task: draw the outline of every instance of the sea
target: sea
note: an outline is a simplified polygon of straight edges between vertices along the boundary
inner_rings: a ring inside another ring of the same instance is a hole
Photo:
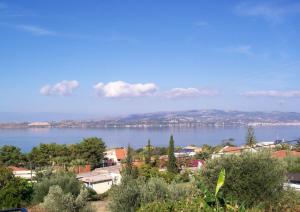
[[[33,147],[43,143],[71,144],[80,142],[83,139],[89,137],[99,137],[105,142],[107,147],[125,147],[129,144],[135,148],[143,147],[147,144],[147,140],[150,139],[152,144],[158,146],[167,146],[170,135],[174,135],[175,145],[178,146],[184,146],[193,144],[201,147],[204,144],[214,145],[221,144],[223,140],[233,138],[236,145],[242,145],[245,141],[247,129],[244,127],[209,127],[207,128],[124,128],[82,129],[67,129],[45,128],[13,129],[0,129],[0,146],[5,145],[13,145],[19,147],[24,152],[29,152]],[[300,126],[279,126],[277,127],[256,127],[255,130],[256,139],[260,142],[267,141],[274,141],[278,139],[292,140],[300,138]]]

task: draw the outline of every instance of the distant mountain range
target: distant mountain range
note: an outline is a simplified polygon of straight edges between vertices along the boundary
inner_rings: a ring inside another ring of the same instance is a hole
[[[300,113],[292,112],[281,112],[277,111],[271,112],[253,112],[235,111],[213,110],[191,110],[187,111],[167,112],[148,113],[144,114],[138,114],[130,115],[119,120],[120,122],[125,123],[150,122],[159,122],[166,123],[164,122],[173,123],[197,123],[207,125],[213,124],[222,125],[240,125],[252,123],[283,123],[300,123]]]
[[[90,128],[113,127],[139,128],[140,127],[205,127],[234,126],[257,125],[267,126],[290,125],[300,126],[300,113],[292,112],[253,112],[235,111],[213,110],[189,110],[187,111],[161,112],[138,114],[129,115],[124,117],[105,119],[89,119],[84,116],[83,115],[81,120],[80,116],[71,115],[63,120],[61,116],[53,116],[51,120],[51,114],[48,114],[48,120],[44,119],[27,120],[27,121],[17,125],[23,127],[39,126],[37,125],[27,125],[33,121],[48,121],[50,127],[63,128]],[[11,124],[0,124],[0,127],[5,127],[14,128],[15,125]]]

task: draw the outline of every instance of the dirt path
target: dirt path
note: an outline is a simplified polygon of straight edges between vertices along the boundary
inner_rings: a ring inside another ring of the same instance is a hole
[[[93,210],[94,208],[96,212],[109,212],[108,207],[108,200],[103,200],[101,201],[97,201],[91,202],[91,204],[93,208]]]

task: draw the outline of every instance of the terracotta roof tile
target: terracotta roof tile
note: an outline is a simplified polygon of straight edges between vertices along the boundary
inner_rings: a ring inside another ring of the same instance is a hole
[[[127,154],[126,149],[122,148],[118,148],[116,149],[115,150],[116,156],[118,160],[122,160],[126,158],[126,152]]]

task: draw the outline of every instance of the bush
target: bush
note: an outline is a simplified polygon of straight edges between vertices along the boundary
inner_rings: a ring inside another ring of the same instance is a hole
[[[281,198],[279,200],[276,204],[274,208],[277,211],[284,211],[289,212],[296,211],[300,211],[300,193],[291,188],[287,188],[282,194]]]
[[[14,176],[11,170],[7,168],[3,167],[0,167],[0,209],[5,209],[15,207],[21,207],[25,206],[29,204],[32,198],[33,189],[31,183],[30,183],[23,179]]]
[[[239,156],[226,156],[208,161],[206,168],[203,173],[204,181],[212,192],[215,187],[220,169],[225,167],[226,173],[226,180],[224,186],[221,190],[228,200],[236,200],[239,204],[243,204],[248,207],[250,207],[261,204],[268,206],[278,201],[283,191],[283,183],[285,182],[286,172],[285,164],[279,160],[271,157],[269,153],[265,152],[258,153],[244,153]]]
[[[187,197],[192,195],[197,192],[196,189],[196,188],[193,184],[189,183],[173,183],[168,186],[168,187],[170,198],[170,199],[176,201],[174,200],[179,200],[187,198]]]
[[[156,201],[162,201],[168,197],[169,195],[168,185],[163,179],[159,178],[151,178],[148,182],[141,186],[141,191],[140,189],[141,197],[141,202],[142,204],[151,202]]]
[[[38,203],[42,202],[44,198],[49,192],[50,187],[54,185],[58,185],[66,195],[68,192],[74,196],[78,196],[82,187],[82,184],[78,181],[73,173],[60,172],[51,175],[48,177],[46,177],[42,180],[34,185],[34,195],[33,199],[34,203]]]
[[[286,157],[284,160],[287,164],[287,171],[290,173],[299,173],[300,171],[300,157],[296,157],[288,156],[290,157]]]
[[[87,210],[86,205],[87,207],[88,192],[86,189],[82,189],[79,195],[78,196],[74,196],[70,193],[65,194],[59,186],[55,185],[50,187],[49,192],[45,197],[43,203],[40,204],[40,207],[46,209],[47,212],[60,212],[62,211],[67,212],[71,212],[80,211],[85,209]]]
[[[127,212],[134,211],[139,207],[140,203],[140,192],[139,183],[136,179],[132,179],[131,177],[124,176],[120,185],[111,187],[110,198],[110,202],[109,207],[112,212],[129,211]]]

